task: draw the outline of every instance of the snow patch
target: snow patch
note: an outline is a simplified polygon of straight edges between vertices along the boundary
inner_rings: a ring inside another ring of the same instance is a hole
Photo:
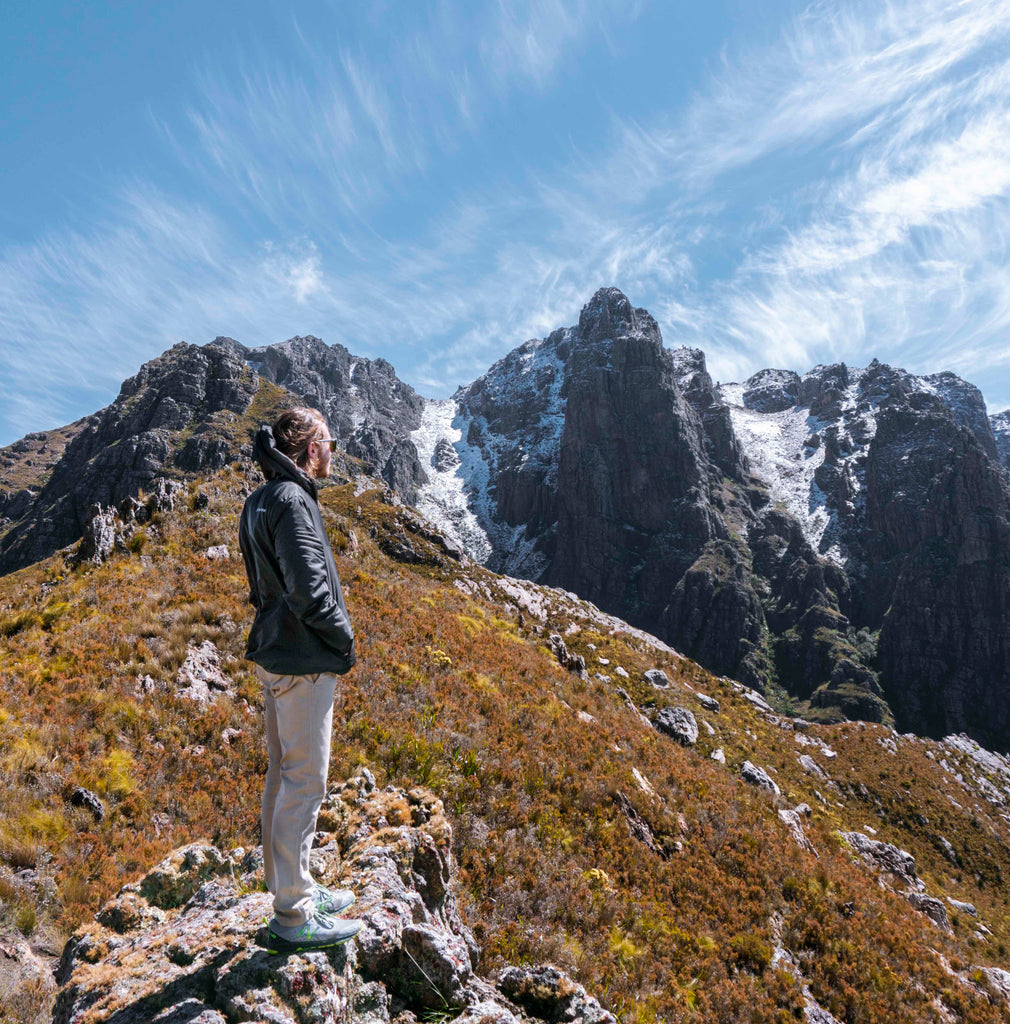
[[[482,563],[491,555],[492,547],[488,534],[470,507],[468,484],[472,485],[472,476],[480,468],[474,465],[473,450],[464,440],[456,412],[456,403],[452,399],[427,402],[423,410],[420,426],[409,435],[429,480],[418,492],[416,508],[448,538],[458,544],[468,556]],[[436,467],[435,450],[440,440],[448,441],[460,457],[459,464],[441,470]]]

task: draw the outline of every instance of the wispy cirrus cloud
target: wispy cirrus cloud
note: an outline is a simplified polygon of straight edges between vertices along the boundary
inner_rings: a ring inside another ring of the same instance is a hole
[[[1010,13],[991,1],[870,4],[819,3],[785,26],[779,38],[761,49],[728,48],[712,76],[669,112],[616,123],[588,149],[575,149],[553,125],[526,148],[522,121],[501,128],[511,95],[550,103],[553,87],[578,64],[572,54],[616,29],[624,8],[585,0],[528,2],[515,6],[410,8],[409,23],[378,50],[336,26],[295,24],[287,58],[249,55],[199,73],[182,108],[155,116],[162,135],[201,201],[143,184],[124,185],[110,197],[103,219],[0,253],[0,332],[19,343],[0,348],[0,389],[11,433],[65,419],[108,400],[124,376],[179,337],[202,342],[225,332],[252,346],[311,331],[361,354],[390,357],[403,377],[429,394],[445,394],[525,339],[573,321],[596,287],[615,283],[659,318],[669,344],[690,343],[705,348],[714,375],[726,380],[772,364],[803,370],[816,362],[840,359],[857,364],[875,356],[923,370],[1001,366],[1010,299],[1004,271],[1009,230]],[[72,406],[32,353],[52,352],[81,390]],[[534,149],[558,138],[545,161],[533,163]]]

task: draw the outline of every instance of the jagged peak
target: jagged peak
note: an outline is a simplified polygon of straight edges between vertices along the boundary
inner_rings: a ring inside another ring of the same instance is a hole
[[[225,336],[217,336],[211,341],[202,346],[205,349],[219,349],[236,359],[243,361],[247,358],[249,350],[235,339]]]
[[[602,340],[639,332],[642,327],[641,319],[645,317],[654,324],[648,313],[643,309],[634,308],[624,293],[616,287],[604,287],[599,289],[581,311],[578,328],[581,336],[587,340]]]

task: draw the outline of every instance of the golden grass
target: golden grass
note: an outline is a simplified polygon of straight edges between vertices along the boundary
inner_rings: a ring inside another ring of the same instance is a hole
[[[369,536],[397,515],[376,490],[356,497],[348,484],[323,490],[324,517],[334,537],[356,533],[361,551],[338,558],[358,639],[359,665],[341,683],[335,716],[332,779],[367,763],[382,784],[429,785],[451,814],[464,911],[483,948],[480,969],[488,972],[507,962],[552,961],[569,970],[627,1021],[781,1021],[795,1019],[802,1002],[797,982],[771,965],[774,916],[814,995],[842,1021],[929,1021],[937,997],[968,1021],[1000,1021],[1005,1013],[945,973],[934,950],[963,967],[1005,963],[1010,931],[1004,880],[1010,876],[1010,832],[995,810],[946,800],[942,771],[925,746],[903,742],[897,757],[876,742],[890,731],[856,724],[810,727],[839,753],[821,764],[839,780],[837,790],[802,772],[793,730],[766,720],[726,682],[625,635],[557,613],[544,624],[520,622],[516,608],[463,594],[452,585],[457,576],[491,580],[481,567],[407,567],[389,561]],[[59,896],[55,905],[32,904],[39,922],[70,929],[122,885],[176,846],[203,835],[222,845],[257,843],[260,787],[265,765],[258,683],[242,655],[250,614],[235,535],[240,489],[258,481],[231,467],[200,483],[207,508],[182,507],[151,525],[144,548],[69,574],[56,558],[0,579],[0,820],[0,857],[54,873]],[[940,934],[898,897],[883,891],[837,838],[837,832],[866,825],[914,854],[931,892],[974,902],[993,936],[979,944],[970,922],[958,921],[953,937]],[[236,685],[237,697],[206,708],[176,697],[174,679],[187,647],[212,640]],[[640,722],[614,690],[619,684],[643,707],[682,703],[711,724],[694,749],[683,749]],[[630,677],[584,681],[559,667],[544,642],[553,630],[596,671],[622,666]],[[814,808],[805,828],[820,858],[793,845],[775,811],[802,801]],[[746,758],[772,770],[784,796],[777,802],[739,782],[736,771]],[[78,784],[100,793],[108,811],[102,823],[65,803]],[[623,806],[630,806],[652,834],[652,849],[632,835]],[[644,669],[662,666],[674,685],[657,691],[642,680]],[[718,698],[721,712],[705,712],[681,683]],[[208,561],[204,549],[225,542],[234,552],[230,562]],[[936,842],[940,834],[956,846],[962,865],[949,864]],[[137,696],[137,678],[148,674],[159,684],[153,694]],[[229,727],[243,734],[230,745],[220,738]],[[717,746],[725,751],[725,767],[708,757]],[[635,772],[648,781],[655,796],[640,788]]]

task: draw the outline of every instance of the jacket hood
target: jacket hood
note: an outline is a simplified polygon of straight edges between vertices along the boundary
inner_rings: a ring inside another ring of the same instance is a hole
[[[268,480],[278,478],[294,480],[314,498],[318,500],[318,492],[315,480],[307,473],[296,465],[294,461],[277,449],[271,426],[262,425],[256,433],[253,446],[253,455]]]

